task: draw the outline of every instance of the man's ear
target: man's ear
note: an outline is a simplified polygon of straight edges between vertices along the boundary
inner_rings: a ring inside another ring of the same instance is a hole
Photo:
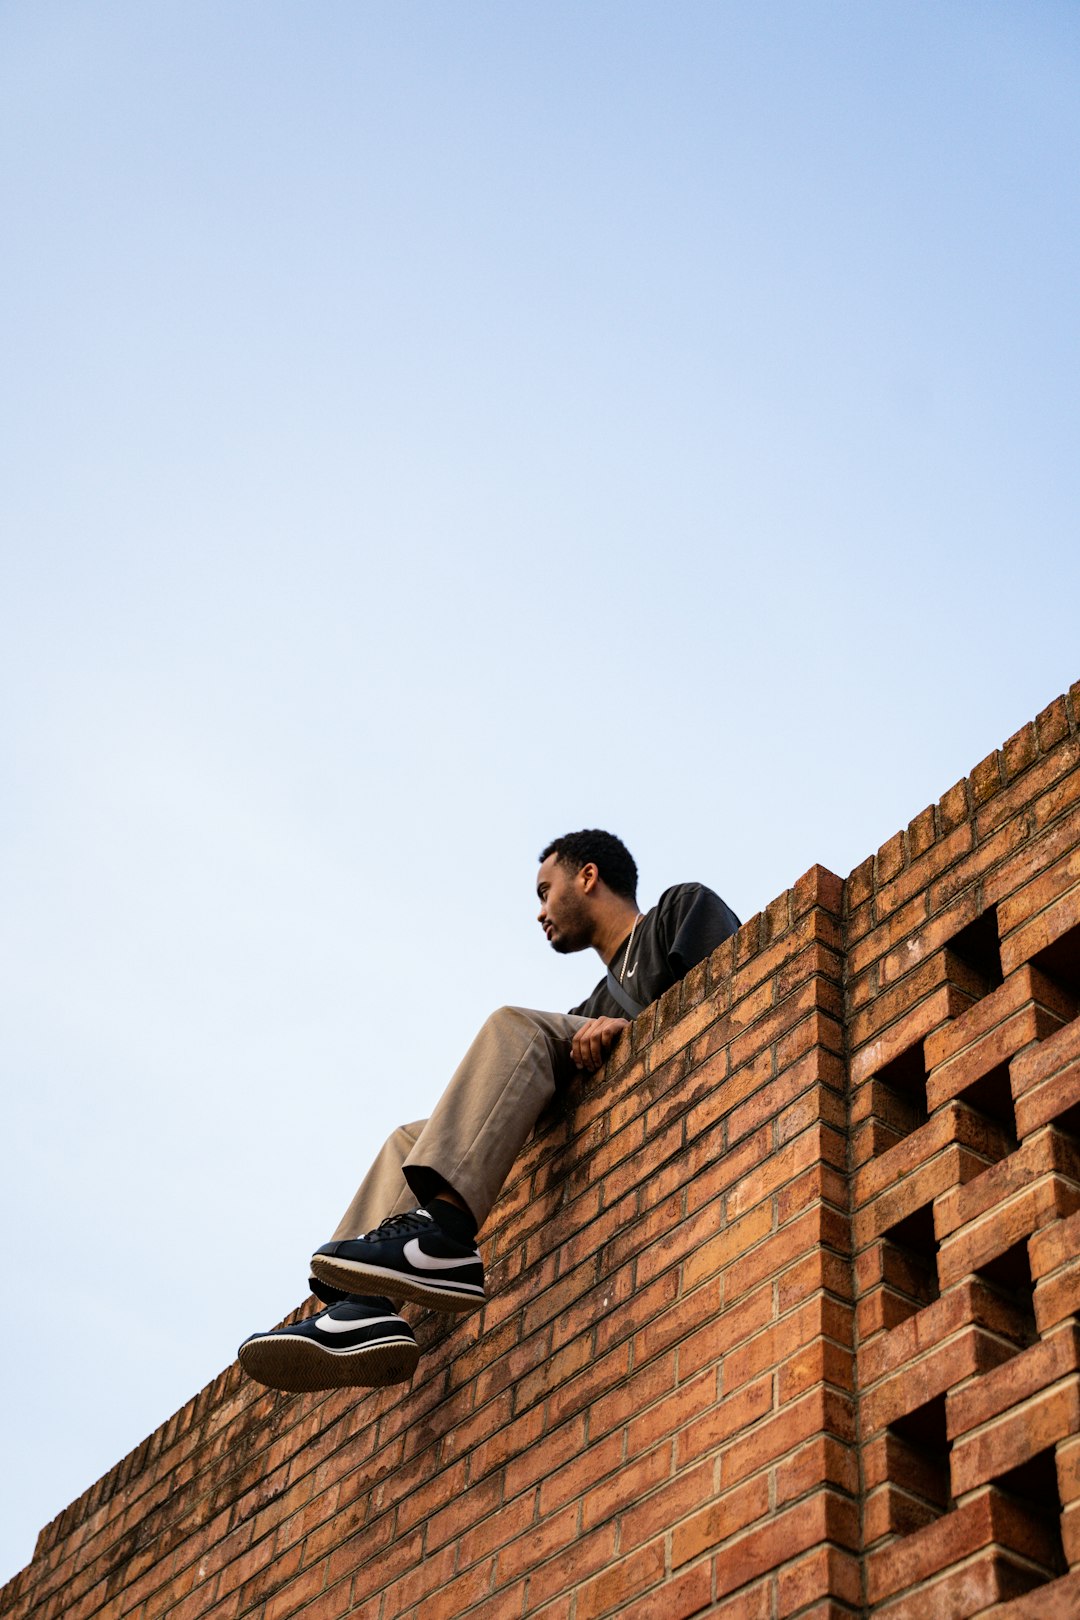
[[[588,894],[594,892],[600,880],[598,868],[595,863],[588,862],[578,872],[577,878],[583,893]]]

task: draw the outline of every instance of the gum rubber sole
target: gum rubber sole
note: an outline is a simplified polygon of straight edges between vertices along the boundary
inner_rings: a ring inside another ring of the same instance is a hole
[[[409,1277],[391,1269],[355,1261],[318,1254],[310,1260],[310,1270],[318,1280],[351,1294],[378,1294],[423,1305],[436,1310],[455,1313],[469,1312],[479,1308],[485,1303],[484,1295],[466,1294]]]
[[[344,1351],[329,1351],[308,1338],[277,1333],[251,1339],[240,1347],[239,1362],[249,1376],[268,1387],[284,1392],[299,1393],[346,1387],[383,1387],[411,1379],[419,1360],[419,1347],[411,1339],[394,1340]]]

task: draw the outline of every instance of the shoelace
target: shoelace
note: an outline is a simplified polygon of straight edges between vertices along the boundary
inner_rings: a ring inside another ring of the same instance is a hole
[[[383,1220],[378,1227],[365,1234],[365,1239],[372,1239],[382,1236],[393,1236],[401,1232],[424,1230],[429,1230],[437,1224],[431,1216],[414,1211],[410,1211],[392,1215]]]

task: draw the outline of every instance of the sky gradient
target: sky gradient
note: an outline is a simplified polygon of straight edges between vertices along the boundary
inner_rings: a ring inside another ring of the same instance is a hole
[[[500,1003],[569,1007],[600,977],[596,958],[554,958],[535,922],[535,855],[555,835],[586,824],[610,827],[635,851],[646,906],[676,880],[709,882],[745,919],[818,861],[843,875],[1078,677],[1080,10],[1068,3],[722,3],[250,3],[12,0],[0,10],[0,324],[0,604],[4,791],[0,799],[0,1043],[8,1140],[3,1183],[6,1416],[0,1580],[29,1560],[35,1532],[303,1296],[307,1256],[328,1234],[391,1126],[426,1114],[483,1016]]]

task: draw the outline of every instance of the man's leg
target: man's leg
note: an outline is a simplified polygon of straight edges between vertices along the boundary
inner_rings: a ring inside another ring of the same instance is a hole
[[[402,1174],[424,1209],[414,1218],[389,1211],[390,1218],[375,1232],[343,1240],[341,1233],[351,1219],[358,1234],[365,1229],[354,1220],[355,1201],[336,1236],[311,1258],[314,1277],[339,1289],[383,1288],[393,1295],[446,1310],[468,1310],[483,1302],[483,1275],[474,1239],[537,1119],[572,1071],[570,1048],[574,1033],[587,1020],[569,1015],[505,1006],[485,1022],[429,1119],[417,1135],[402,1164]],[[439,1196],[449,1190],[467,1205],[465,1212],[454,1209]]]
[[[398,1127],[387,1140],[372,1164],[333,1234],[335,1239],[355,1237],[375,1227],[388,1216],[414,1209],[418,1200],[403,1176],[403,1167],[409,1154],[426,1125],[425,1120]]]
[[[312,1279],[313,1290],[328,1307],[297,1323],[250,1336],[240,1347],[239,1359],[248,1375],[276,1390],[297,1392],[339,1387],[373,1386],[406,1381],[416,1368],[419,1350],[411,1330],[385,1295],[361,1289],[337,1290]],[[425,1122],[398,1127],[381,1149],[338,1227],[339,1234],[354,1234],[378,1225],[387,1213],[414,1208],[416,1200],[402,1174],[402,1165]]]
[[[561,1081],[571,1075],[570,1042],[584,1018],[505,1007],[487,1020],[428,1121],[398,1128],[385,1143],[338,1226],[334,1240],[313,1256],[314,1287],[323,1298],[335,1301],[325,1311],[289,1328],[252,1336],[241,1348],[240,1360],[250,1375],[276,1389],[301,1390],[403,1381],[411,1376],[419,1352],[411,1331],[382,1292],[449,1310],[470,1309],[483,1302],[483,1269],[474,1239],[524,1142]],[[467,1206],[463,1211],[444,1201],[447,1193]],[[429,1207],[415,1212],[417,1198]],[[358,1236],[370,1231],[374,1242]]]
[[[464,1200],[479,1230],[483,1224],[535,1122],[554,1097],[558,1085],[573,1074],[569,1050],[574,1034],[587,1020],[573,1015],[503,1006],[485,1021],[404,1161],[403,1176],[422,1202],[447,1185]]]

